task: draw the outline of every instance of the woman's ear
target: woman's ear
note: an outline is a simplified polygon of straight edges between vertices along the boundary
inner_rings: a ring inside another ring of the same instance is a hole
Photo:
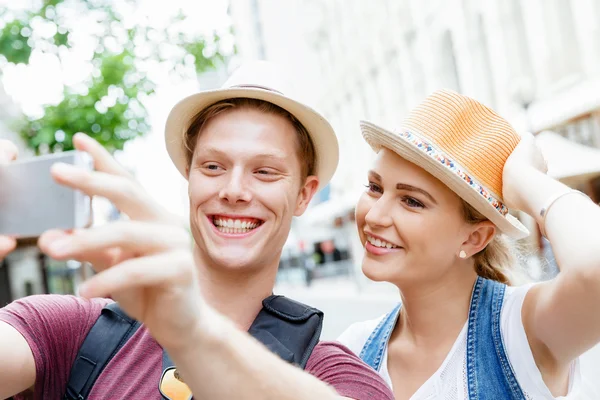
[[[483,221],[472,225],[472,229],[467,238],[463,243],[461,249],[461,258],[465,258],[473,256],[483,250],[493,239],[496,233],[496,227],[491,221]],[[463,250],[465,257],[462,257],[463,253]]]

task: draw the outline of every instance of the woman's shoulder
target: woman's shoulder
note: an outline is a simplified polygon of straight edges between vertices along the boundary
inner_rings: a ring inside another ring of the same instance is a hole
[[[372,333],[387,314],[387,313],[373,319],[354,323],[347,328],[336,340],[348,348],[357,355],[359,355],[365,343]]]
[[[506,286],[504,295],[503,306],[502,310],[503,318],[507,318],[511,314],[519,314],[519,319],[522,305],[527,294],[531,289],[533,287],[541,283],[542,282],[526,282],[520,285],[512,286]]]

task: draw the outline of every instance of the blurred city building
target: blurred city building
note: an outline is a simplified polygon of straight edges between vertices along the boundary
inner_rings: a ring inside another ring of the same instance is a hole
[[[305,215],[295,221],[282,258],[282,269],[303,269],[307,281],[324,276],[343,274],[355,276],[359,284],[367,282],[359,270],[363,251],[353,221],[354,206],[366,183],[366,171],[375,156],[361,137],[358,126],[359,119],[369,119],[392,129],[411,108],[436,89],[446,87],[471,96],[492,107],[512,122],[517,129],[535,132],[549,162],[549,173],[571,186],[586,192],[598,203],[600,196],[600,0],[447,0],[377,0],[370,2],[359,0],[227,0],[238,53],[231,65],[200,76],[196,82],[183,84],[175,90],[158,88],[156,98],[149,101],[153,131],[146,136],[128,144],[119,160],[130,169],[149,193],[170,210],[183,216],[188,214],[187,187],[169,161],[164,149],[163,128],[170,106],[187,94],[220,86],[231,69],[245,59],[265,59],[279,63],[295,76],[297,96],[320,111],[332,122],[340,140],[340,165],[331,183],[317,195]],[[41,256],[26,243],[5,261],[0,269],[0,305],[13,298],[32,293],[74,291],[82,269],[76,264],[57,263]],[[7,124],[19,111],[0,88],[0,136],[14,139],[25,153],[25,148]],[[551,262],[551,251],[539,234],[531,236],[531,246]],[[95,211],[95,219],[100,223],[120,216],[105,203]],[[535,234],[538,230],[527,216],[519,215]]]
[[[318,242],[333,240],[339,230],[339,217],[351,226],[353,207],[365,182],[367,169],[374,155],[361,138],[358,126],[359,119],[369,119],[392,129],[408,111],[430,93],[440,88],[449,88],[473,97],[495,109],[519,130],[546,133],[539,138],[549,163],[550,174],[589,194],[596,202],[600,202],[600,169],[598,163],[600,148],[600,0],[508,0],[504,1],[456,0],[380,0],[369,2],[358,0],[292,0],[284,2],[273,0],[230,0],[230,9],[241,58],[262,58],[281,63],[292,71],[303,84],[304,95],[331,121],[339,136],[341,152],[340,166],[324,197],[318,196],[313,205],[296,225],[289,248],[294,248],[293,241]],[[360,265],[362,250],[353,226],[346,230],[356,265]],[[528,216],[519,215],[533,232],[530,244],[548,254],[536,226]],[[569,140],[568,153],[562,138]]]

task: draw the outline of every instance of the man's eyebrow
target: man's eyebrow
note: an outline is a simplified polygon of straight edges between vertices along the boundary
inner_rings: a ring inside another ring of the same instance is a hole
[[[282,153],[278,152],[267,152],[263,153],[259,153],[252,155],[252,158],[271,159],[277,161],[286,161],[289,157]],[[230,154],[226,151],[219,149],[215,147],[203,147],[197,151],[206,154],[213,154],[223,156],[229,156]]]

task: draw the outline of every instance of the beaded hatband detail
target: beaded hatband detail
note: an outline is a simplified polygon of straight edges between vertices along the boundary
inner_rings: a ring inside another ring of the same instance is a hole
[[[501,201],[497,199],[482,185],[462,170],[458,164],[450,159],[445,155],[430,144],[416,135],[408,131],[401,131],[397,134],[429,156],[438,161],[452,172],[460,177],[489,202],[498,212],[504,216],[508,215],[508,209]]]

